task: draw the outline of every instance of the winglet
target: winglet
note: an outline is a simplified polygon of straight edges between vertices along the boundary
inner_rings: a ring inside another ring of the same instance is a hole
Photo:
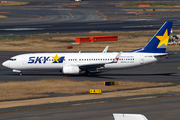
[[[106,47],[103,51],[102,53],[107,53],[109,46],[106,46]]]
[[[117,63],[119,59],[120,55],[121,57],[122,52],[122,50],[115,58],[111,63]]]

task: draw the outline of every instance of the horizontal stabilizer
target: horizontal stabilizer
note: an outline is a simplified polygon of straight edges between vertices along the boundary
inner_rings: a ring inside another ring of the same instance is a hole
[[[171,55],[177,54],[177,52],[173,52],[173,53],[162,54],[158,55],[154,55],[154,57],[161,57],[166,56],[167,58],[170,54]]]
[[[160,55],[154,55],[154,57],[165,57],[166,56],[167,58],[168,54],[162,54]]]

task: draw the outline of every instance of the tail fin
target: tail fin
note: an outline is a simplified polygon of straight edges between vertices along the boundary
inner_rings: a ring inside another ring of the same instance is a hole
[[[166,52],[166,48],[168,43],[169,37],[173,22],[172,21],[169,21],[165,22],[159,30],[152,38],[148,44],[144,47],[143,48],[132,51],[133,52],[139,52],[154,53],[164,53]]]

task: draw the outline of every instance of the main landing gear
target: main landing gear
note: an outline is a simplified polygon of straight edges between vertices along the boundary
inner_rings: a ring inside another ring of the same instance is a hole
[[[22,76],[22,72],[21,73],[20,71],[19,76]]]
[[[86,70],[85,73],[86,76],[91,76],[93,74],[88,70]]]

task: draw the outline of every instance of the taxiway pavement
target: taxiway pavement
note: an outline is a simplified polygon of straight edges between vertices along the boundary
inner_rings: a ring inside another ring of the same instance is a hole
[[[173,29],[180,29],[179,19],[180,13],[177,11],[169,11],[168,12],[169,8],[164,12],[143,11],[143,8],[129,8],[132,9],[138,9],[142,10],[141,15],[148,16],[149,14],[158,15],[155,17],[137,17],[138,12],[129,12],[122,9],[128,9],[123,7],[118,7],[114,6],[121,3],[121,1],[113,0],[115,1],[106,0],[102,1],[102,0],[99,1],[89,0],[81,2],[75,2],[70,0],[65,1],[61,0],[59,1],[55,0],[49,1],[45,0],[45,1],[40,0],[36,1],[34,0],[30,0],[30,2],[28,5],[16,6],[1,6],[0,11],[1,15],[7,16],[8,18],[0,20],[0,35],[17,35],[45,33],[63,33],[78,32],[101,31],[128,31],[151,30],[156,30],[166,21],[174,21]],[[126,17],[123,19],[118,19],[118,17]],[[107,18],[113,18],[113,20],[107,20]]]
[[[4,113],[0,114],[0,120],[5,120],[3,119],[9,120],[13,119],[24,120],[60,120],[90,120],[114,120],[112,113],[128,113],[141,114],[145,115],[148,119],[149,120],[156,120],[154,119],[163,120],[179,120],[180,106],[180,101],[179,103],[180,96],[172,96],[170,97],[162,97],[151,99],[134,100],[126,101],[121,101],[113,102],[113,101],[105,103],[93,104],[76,106],[60,107],[47,109],[31,110],[16,112]]]
[[[115,8],[113,4],[108,3],[119,2],[119,0],[108,1],[100,0],[85,0],[87,4],[71,5],[72,0],[66,1],[67,5],[61,3],[65,0],[51,0],[51,2],[48,0],[29,0],[31,4],[24,6],[1,6],[0,10],[2,15],[7,15],[8,19],[1,19],[0,23],[0,35],[13,35],[45,33],[81,32],[98,31],[126,31],[149,30],[157,30],[166,21],[174,21],[173,29],[180,29],[179,18],[179,13],[175,12],[170,13],[178,16],[156,17],[127,19],[107,20],[106,21],[105,16],[112,17],[119,17],[114,13],[119,12],[121,16],[128,16],[127,12],[122,12],[119,8]],[[156,119],[161,120],[179,120],[180,107],[179,96],[173,96],[169,97],[166,97],[151,99],[128,101],[121,101],[97,104],[64,107],[26,111],[7,113],[0,114],[0,119],[28,119],[32,120],[49,119],[55,119],[68,120],[72,119],[77,120],[113,120],[112,113],[140,113],[145,115],[150,120]],[[179,54],[171,56],[166,60],[153,65],[131,69],[123,70],[113,70],[100,73],[94,73],[92,77],[88,77],[83,74],[67,76],[66,77],[77,80],[105,81],[118,80],[144,81],[155,82],[172,82],[176,84],[180,84],[180,72],[177,68],[180,64],[180,58]],[[61,78],[65,76],[57,71],[53,71],[23,72],[23,76],[19,76],[11,70],[0,65],[0,82],[17,81],[26,81],[39,80],[49,78]],[[0,52],[0,63],[15,55],[24,53],[26,52]],[[21,2],[25,0],[17,0]],[[104,2],[102,6],[100,2]],[[109,9],[104,9],[105,7]]]

